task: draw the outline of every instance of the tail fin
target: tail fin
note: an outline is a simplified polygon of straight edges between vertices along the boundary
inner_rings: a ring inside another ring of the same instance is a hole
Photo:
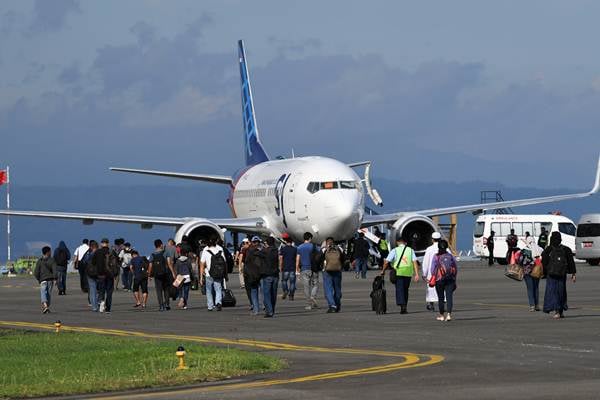
[[[238,40],[238,45],[240,69],[242,109],[245,137],[245,149],[246,165],[255,165],[269,160],[269,159],[260,141],[255,115],[250,81],[243,42],[242,40]]]

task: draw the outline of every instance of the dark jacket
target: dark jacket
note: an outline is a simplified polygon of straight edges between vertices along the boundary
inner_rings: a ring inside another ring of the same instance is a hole
[[[108,247],[101,247],[96,251],[94,253],[91,261],[96,267],[98,272],[98,276],[107,276],[108,272],[106,266],[107,260],[110,250]]]
[[[265,255],[260,248],[251,247],[247,250],[245,258],[243,271],[245,283],[252,287],[258,285],[261,275],[261,271],[265,268],[263,266],[266,262]]]
[[[561,244],[556,245],[551,245],[546,248],[542,253],[542,263],[545,275],[552,275],[547,272],[550,270],[555,272],[556,277],[566,277],[567,274],[576,274],[576,266],[574,260],[574,256],[570,248]],[[562,248],[566,257],[566,266],[560,269],[551,267],[551,252],[558,248]]]
[[[46,257],[41,257],[37,262],[34,271],[34,275],[39,283],[46,281],[54,281],[56,274],[56,263],[52,257],[44,258]]]
[[[71,257],[70,251],[68,249],[64,241],[60,241],[58,246],[53,253],[53,257],[58,269],[62,271],[66,271],[68,263]]]
[[[354,241],[354,248],[353,259],[362,258],[368,258],[370,254],[369,252],[370,248],[370,246],[368,242],[365,238],[360,238],[360,237]]]
[[[274,247],[268,247],[262,250],[265,257],[265,261],[262,266],[261,271],[261,277],[266,277],[270,276],[277,277],[279,276],[279,252],[277,248],[273,246]]]

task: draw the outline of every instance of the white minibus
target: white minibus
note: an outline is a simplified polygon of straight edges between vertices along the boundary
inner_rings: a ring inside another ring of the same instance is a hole
[[[506,254],[508,250],[506,238],[512,228],[515,230],[515,234],[519,237],[519,247],[523,246],[521,239],[525,239],[525,232],[529,232],[533,236],[536,243],[541,232],[541,228],[544,227],[550,237],[551,232],[557,231],[561,233],[562,237],[562,243],[573,251],[575,251],[575,242],[576,226],[570,219],[564,216],[552,214],[532,215],[500,214],[486,214],[478,217],[475,224],[473,239],[473,250],[476,255],[480,257],[489,257],[487,246],[487,239],[492,231],[495,231],[494,250],[494,256],[497,262],[501,264],[506,264]]]
[[[575,252],[577,258],[587,261],[591,265],[596,266],[600,264],[600,214],[585,214],[580,218],[576,234],[576,247]]]

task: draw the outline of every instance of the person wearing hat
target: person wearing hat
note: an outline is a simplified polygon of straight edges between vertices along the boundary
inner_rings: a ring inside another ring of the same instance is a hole
[[[261,308],[259,300],[259,292],[261,273],[266,262],[265,255],[262,251],[261,240],[259,236],[254,236],[246,253],[244,264],[244,278],[246,291],[251,305],[252,315],[258,315]]]
[[[433,265],[433,260],[438,251],[438,243],[442,237],[439,232],[433,232],[431,236],[433,242],[426,250],[423,258],[422,269],[422,276],[426,283],[431,277],[431,273]],[[435,286],[432,288],[426,285],[426,306],[427,310],[431,311],[435,311],[435,307],[434,303],[438,302],[438,298]]]
[[[419,282],[418,263],[417,258],[413,249],[408,246],[405,239],[400,235],[397,239],[397,245],[394,249],[388,256],[385,262],[381,275],[384,275],[386,269],[390,266],[395,270],[396,278],[396,304],[401,307],[401,314],[407,314],[407,306],[411,279],[414,274],[414,281]]]
[[[236,259],[238,267],[238,272],[240,284],[240,288],[245,289],[244,273],[243,275],[244,269],[244,263],[248,248],[250,247],[250,241],[247,237],[242,240],[241,247],[239,251]]]

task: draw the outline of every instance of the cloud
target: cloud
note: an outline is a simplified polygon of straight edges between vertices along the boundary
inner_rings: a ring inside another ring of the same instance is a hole
[[[65,26],[67,18],[70,14],[76,14],[81,13],[80,3],[76,0],[54,0],[50,1],[44,0],[34,0],[33,17],[29,29],[29,34],[37,34],[53,32],[58,32]]]
[[[283,58],[287,56],[302,56],[312,50],[317,50],[321,48],[322,43],[319,39],[313,38],[309,38],[301,40],[282,39],[274,36],[271,36],[266,39],[270,45],[275,48],[278,55]]]

